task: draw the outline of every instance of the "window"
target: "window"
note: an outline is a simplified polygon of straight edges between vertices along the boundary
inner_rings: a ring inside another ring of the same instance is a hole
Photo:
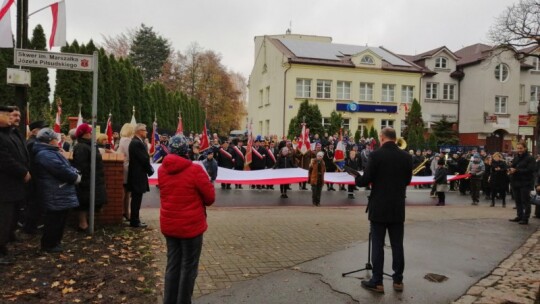
[[[426,99],[437,99],[437,97],[438,83],[427,83],[426,86]]]
[[[259,90],[259,106],[262,107],[263,105],[263,90],[261,90],[263,89]]]
[[[404,85],[402,87],[402,100],[400,100],[404,103],[412,103],[414,94],[414,86],[410,86]]]
[[[342,81],[337,81],[337,99],[346,100],[350,100],[350,90],[351,84],[350,82]]]
[[[260,134],[264,134],[262,133],[263,131],[263,121],[259,121],[259,125],[258,132],[256,133]]]
[[[266,120],[265,122],[265,126],[266,126],[264,134],[267,135],[271,134],[270,133],[270,120]]]
[[[495,99],[495,114],[507,114],[507,97],[505,96],[496,96]]]
[[[540,71],[540,59],[538,57],[534,57],[533,59],[533,63],[532,63],[534,67],[533,66],[533,71],[537,71],[536,72]]]
[[[310,91],[311,93],[311,79],[302,79],[298,78],[296,82],[296,97],[303,98],[310,98],[311,96]]]
[[[443,99],[446,100],[454,100],[455,85],[453,84],[444,84],[443,87]]]
[[[350,126],[350,119],[348,118],[343,118],[343,129],[345,130],[349,130]]]
[[[495,73],[495,78],[501,82],[505,82],[508,78],[509,71],[509,67],[505,64],[501,64],[503,63],[500,64],[495,67],[494,75]]]
[[[393,102],[394,100],[394,89],[395,85],[391,84],[383,84],[382,87],[382,101],[387,102]]]
[[[386,127],[389,127],[394,128],[394,120],[390,120],[382,119],[381,122],[381,130]]]
[[[362,64],[366,64],[373,65],[374,64],[374,60],[372,56],[368,55],[366,55],[361,58],[361,62]]]
[[[360,100],[365,101],[373,101],[373,83],[360,83]]]
[[[358,120],[358,130],[360,134],[361,137],[364,133],[364,132],[368,133],[368,131],[365,131],[367,128],[366,124],[364,123],[364,119],[360,118]]]
[[[315,97],[319,98],[330,99],[331,97],[331,87],[332,81],[328,80],[317,80],[317,96]]]
[[[323,117],[322,120],[322,124],[325,129],[328,129],[326,128],[330,127],[330,117]]]
[[[443,69],[447,68],[447,58],[443,57],[437,57],[435,63],[435,68],[439,68]]]
[[[520,98],[519,96],[520,103],[526,102],[525,101],[525,85],[521,84],[520,87]]]
[[[537,86],[531,85],[530,94],[530,101],[539,101],[540,99],[540,86]]]
[[[270,87],[268,87],[270,86],[266,87],[266,100],[265,104],[268,105],[270,104]]]

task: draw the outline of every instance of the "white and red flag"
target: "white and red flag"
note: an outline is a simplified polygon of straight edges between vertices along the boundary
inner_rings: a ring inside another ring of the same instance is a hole
[[[54,130],[56,133],[60,133],[61,131],[61,117],[62,111],[61,106],[61,102],[59,99],[57,102],[57,111],[54,126]]]
[[[66,10],[64,1],[60,1],[55,3],[51,4],[52,17],[53,17],[52,29],[49,41],[49,47],[51,50],[53,46],[62,46],[66,45]]]
[[[252,127],[252,123],[250,123],[248,127],[248,141],[246,146],[246,150],[244,166],[244,170],[250,170],[250,165],[252,161],[253,142]]]
[[[151,145],[149,150],[149,154],[152,155],[155,153],[156,149],[156,141],[159,145],[159,136],[157,132],[157,119],[155,119],[153,123],[152,134],[151,141]]]
[[[210,144],[209,140],[208,133],[206,125],[206,121],[203,128],[203,131],[200,138],[200,152],[201,152],[209,148],[210,148]]]
[[[84,123],[81,111],[81,109],[79,109],[78,119],[76,127],[80,127],[79,126]]]
[[[298,148],[301,153],[304,154],[305,154],[312,149],[311,148],[309,137],[309,129],[306,128],[306,124],[304,123],[302,123],[302,129],[299,141],[298,142]]]
[[[179,119],[177,128],[176,133],[176,135],[180,135],[183,134],[183,124],[181,114],[181,112],[179,112],[179,117],[178,117]]]
[[[105,133],[107,136],[108,145],[109,143],[112,151],[113,149],[114,151],[114,142],[112,126],[112,118],[111,120],[112,114],[109,114],[109,116],[107,122]]]
[[[14,3],[14,0],[4,0],[1,8],[0,9],[0,48],[13,48],[13,39],[11,19],[10,9],[12,4]]]
[[[345,163],[345,152],[346,150],[344,142],[343,143],[342,129],[340,129],[339,142],[338,140],[334,154],[334,162],[339,169],[342,171]]]

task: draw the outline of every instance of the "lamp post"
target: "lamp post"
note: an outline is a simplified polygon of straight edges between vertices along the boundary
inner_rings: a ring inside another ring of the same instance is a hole
[[[17,0],[17,19],[16,42],[16,48],[20,48],[22,49],[27,47],[28,39],[28,0]],[[15,86],[15,101],[20,110],[21,116],[21,121],[26,122],[27,118],[27,101],[28,91],[27,87],[21,86]],[[26,124],[21,123],[19,127],[20,134],[26,134]]]

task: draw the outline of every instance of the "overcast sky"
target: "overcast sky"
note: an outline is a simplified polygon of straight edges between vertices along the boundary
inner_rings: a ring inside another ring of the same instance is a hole
[[[94,0],[90,1],[74,0],[65,0],[67,13],[67,38],[70,43],[74,38],[83,43],[92,38],[98,44],[102,42],[102,35],[115,36],[143,23],[153,27],[155,31],[170,41],[175,50],[185,51],[192,42],[197,42],[202,48],[213,50],[222,55],[222,63],[231,70],[239,72],[248,78],[253,64],[254,36],[278,34],[284,34],[292,21],[292,33],[327,36],[331,36],[335,43],[359,45],[383,46],[396,53],[414,55],[444,45],[454,51],[474,43],[489,43],[486,32],[504,9],[517,1],[509,0],[314,0],[274,0],[270,1],[248,0],[194,0],[190,1],[172,0]],[[32,16],[29,21],[30,32],[38,23],[43,25],[48,39],[52,17],[49,9]],[[53,0],[29,0],[29,13],[57,1]],[[15,9],[11,19],[15,19]],[[58,47],[51,51],[59,51]]]

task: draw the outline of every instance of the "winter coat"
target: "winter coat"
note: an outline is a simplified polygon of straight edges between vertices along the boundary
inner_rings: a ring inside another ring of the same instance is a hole
[[[124,175],[123,184],[127,184],[128,173],[129,163],[129,146],[131,139],[132,138],[126,137],[121,137],[119,143],[118,147],[117,152],[122,153],[124,156],[123,169]]]
[[[144,193],[149,191],[148,176],[151,176],[154,172],[154,170],[150,163],[150,157],[148,153],[147,145],[140,139],[136,136],[134,136],[129,145],[129,153],[130,159],[128,169],[127,189],[131,192],[138,193]]]
[[[485,166],[482,160],[475,160],[474,161],[470,161],[469,165],[467,169],[467,170],[471,176],[471,178],[480,179],[481,179],[485,172]]]
[[[91,158],[91,140],[89,139],[79,138],[76,145],[74,147],[72,164],[80,173],[82,177],[80,184],[77,187],[77,191],[80,207],[82,209],[86,209],[90,206]],[[95,189],[95,206],[98,208],[107,202],[107,195],[105,185],[105,180],[103,163],[101,154],[99,152],[97,147],[95,147],[96,151],[96,166]]]
[[[517,188],[527,187],[533,190],[534,184],[535,160],[528,152],[524,152],[522,155],[517,154],[512,161],[511,168],[515,168],[516,172],[511,175],[511,179],[512,187],[519,187]]]
[[[325,153],[323,159],[324,160],[327,172],[335,172],[337,167],[333,160],[334,156],[334,151],[329,149],[325,151]]]
[[[232,154],[234,159],[234,169],[237,170],[244,170],[245,158],[246,151],[244,147],[238,148],[238,146],[237,145],[235,149],[234,147],[230,150],[232,150]]]
[[[164,159],[158,171],[158,182],[160,186],[160,197],[161,201],[160,214],[160,222],[161,232],[166,236],[180,238],[192,238],[200,235],[207,230],[206,211],[206,207],[214,203],[215,199],[215,190],[202,166],[174,154],[169,154]]]
[[[283,156],[280,154],[277,158],[274,167],[274,169],[280,169],[291,168],[295,168],[296,166],[292,159],[293,158],[289,155],[287,156]]]
[[[380,223],[403,223],[405,219],[405,203],[406,189],[411,181],[413,168],[411,155],[400,149],[395,143],[390,141],[385,143],[378,149],[370,153],[368,164],[367,168],[364,168],[364,174],[357,176],[355,181],[357,186],[361,187],[365,187],[371,184],[372,189],[368,204],[368,216],[370,221]]]
[[[447,177],[448,173],[446,168],[443,166],[436,168],[434,178],[434,182],[437,184],[447,184]]]
[[[37,198],[41,204],[48,210],[59,211],[78,207],[79,203],[75,184],[79,177],[76,168],[72,167],[68,160],[59,152],[59,147],[40,142],[36,142],[33,146],[34,157],[33,158],[33,177],[36,181],[37,191]]]
[[[497,161],[493,160],[491,164],[491,170],[489,182],[490,182],[490,186],[492,191],[500,191],[508,189],[509,179],[507,172],[507,165],[505,161]]]
[[[215,155],[215,157],[219,166],[225,168],[232,169],[234,166],[234,161],[232,148],[230,148],[224,149],[220,147]]]
[[[314,152],[310,150],[303,154],[299,151],[301,150],[296,149],[295,152],[296,163],[299,168],[308,169],[312,158],[315,158]]]
[[[30,166],[25,147],[19,147],[18,141],[15,141],[12,137],[12,131],[11,127],[6,127],[4,128],[0,128],[0,185],[2,185],[2,195],[0,195],[0,203],[7,202],[16,202],[26,200],[27,194],[28,184],[24,182],[24,178],[29,171]]]
[[[254,145],[252,148],[253,149],[251,157],[252,157],[252,161],[250,164],[250,169],[253,170],[260,170],[265,169],[266,163],[266,157],[267,150],[260,146],[257,149]],[[261,157],[259,157],[254,151],[256,150]]]
[[[216,160],[214,159],[209,160],[208,158],[202,161],[202,164],[204,167],[209,176],[210,180],[213,182],[217,177],[218,169],[218,165]]]
[[[326,171],[326,169],[325,164],[323,160],[318,161],[317,159],[313,159],[309,167],[308,172],[308,181],[310,185],[315,186],[322,186],[324,182],[324,175]]]

